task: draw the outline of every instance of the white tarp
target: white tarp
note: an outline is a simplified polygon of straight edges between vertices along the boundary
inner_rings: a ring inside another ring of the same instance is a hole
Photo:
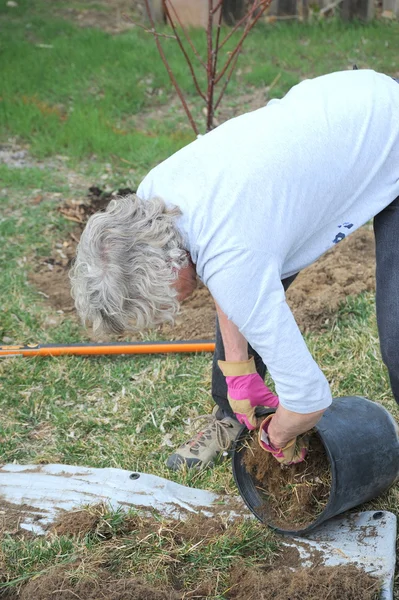
[[[23,505],[23,518],[20,525],[39,534],[44,533],[45,527],[55,519],[60,511],[76,509],[84,505],[106,503],[113,509],[124,507],[154,508],[162,514],[174,518],[184,517],[187,513],[200,511],[209,516],[218,513],[233,518],[239,514],[248,517],[252,516],[240,498],[220,495],[204,490],[187,487],[153,475],[110,468],[101,469],[62,465],[21,465],[9,464],[0,468],[0,500],[15,505]],[[368,511],[331,519],[305,538],[284,538],[284,544],[295,546],[298,550],[304,566],[312,566],[312,559],[316,549],[319,561],[322,552],[324,564],[328,566],[355,563],[366,571],[383,579],[384,585],[380,600],[392,600],[395,565],[396,516],[386,511]]]

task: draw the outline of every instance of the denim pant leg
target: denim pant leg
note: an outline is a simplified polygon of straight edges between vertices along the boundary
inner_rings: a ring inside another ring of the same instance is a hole
[[[213,358],[212,381],[212,396],[215,402],[219,407],[216,418],[221,419],[225,417],[236,417],[230,407],[227,397],[227,386],[225,378],[217,363],[220,360],[225,360],[225,356],[224,347],[219,325],[218,319],[216,319],[216,344]],[[261,358],[253,348],[248,343],[248,354],[254,356],[257,371],[264,380],[267,370]],[[296,274],[281,281],[286,291],[298,274]]]
[[[374,229],[376,244],[376,302],[377,320],[382,358],[388,369],[392,391],[396,401],[399,403],[399,197],[374,218]]]

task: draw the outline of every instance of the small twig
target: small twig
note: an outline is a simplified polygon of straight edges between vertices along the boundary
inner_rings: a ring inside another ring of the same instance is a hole
[[[155,36],[167,38],[172,39],[176,39],[175,36],[156,32],[155,29],[149,29],[145,26],[133,20],[129,15],[123,13],[122,17],[136,26],[142,29],[147,33],[149,33]]]
[[[279,80],[281,76],[281,72],[277,74],[270,85],[271,86],[268,86],[267,92],[270,93],[270,92],[275,86]]]
[[[51,298],[50,297],[49,295],[41,291],[37,291],[37,294],[41,295],[47,299]]]
[[[51,593],[53,594],[57,594],[61,592],[66,592],[71,594],[80,600],[82,600],[81,597],[70,589],[64,588],[61,589],[52,591]]]
[[[120,161],[130,165],[133,166],[135,166],[135,163],[132,162],[125,159],[114,154],[111,154],[111,156],[112,158]]]
[[[206,130],[207,132],[212,129],[213,119],[213,101],[215,78],[213,71],[213,0],[208,0],[208,10],[207,39],[207,71],[208,81],[206,101],[207,101],[207,107]]]
[[[166,1],[164,3],[164,8],[167,19],[168,19],[175,34],[175,38],[182,52],[188,66],[196,89],[199,95],[205,100],[206,100],[205,94],[201,90],[196,76],[194,70],[192,63],[185,49],[180,37],[178,33],[174,22],[170,14]]]
[[[219,51],[220,38],[222,19],[222,8],[223,0],[220,0],[216,6],[216,8],[220,8],[219,16],[218,19],[216,36],[214,53],[213,70],[213,79],[215,78],[217,70],[217,63]],[[215,8],[214,11],[215,13]]]
[[[60,213],[63,214],[64,218],[65,218],[68,220],[76,222],[80,224],[84,223],[83,222],[83,221],[75,217],[69,215],[68,212],[63,209],[60,209]]]
[[[227,75],[224,83],[221,90],[220,91],[218,98],[215,104],[214,109],[215,110],[217,109],[223,97],[227,87],[231,79],[232,75],[234,71],[239,57],[239,53],[236,53],[235,57],[231,63],[231,67]]]
[[[72,231],[70,234],[70,236],[74,242],[75,241],[77,243],[79,243],[79,237],[78,239]]]
[[[165,55],[157,35],[155,34],[154,37],[157,47],[160,56],[164,64],[169,76],[172,83],[177,93],[185,111],[195,135],[198,135],[198,130],[197,128],[190,110],[187,104],[181,89],[172,71],[168,61]],[[145,0],[146,7],[148,16],[149,17],[152,29],[155,33],[155,24],[154,21],[149,4],[149,0]]]

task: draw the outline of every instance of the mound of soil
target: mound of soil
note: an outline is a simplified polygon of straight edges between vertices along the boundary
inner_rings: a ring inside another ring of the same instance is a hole
[[[87,534],[95,532],[100,520],[106,509],[104,505],[100,504],[101,505],[90,507],[90,510],[84,509],[79,510],[67,511],[58,516],[55,522],[53,522],[49,528],[50,531],[55,534],[61,536],[84,536]]]
[[[259,493],[264,502],[258,509],[263,514],[265,522],[281,529],[289,531],[302,529],[314,522],[317,517],[324,509],[329,499],[331,480],[331,474],[329,462],[323,445],[317,433],[313,431],[309,437],[309,448],[307,456],[303,462],[289,466],[281,465],[272,455],[261,448],[255,434],[248,441],[248,445],[243,447],[243,455],[242,460],[247,471],[255,481]]]
[[[54,569],[53,571],[29,581],[27,585],[23,586],[19,595],[14,597],[23,600],[72,600],[77,598],[87,600],[179,600],[183,597],[173,590],[163,590],[149,585],[144,581],[135,578],[127,579],[123,578],[119,579],[110,578],[106,571],[97,571],[95,575],[74,585],[70,583],[64,569]]]
[[[349,296],[355,296],[365,291],[375,291],[375,245],[374,236],[370,226],[366,225],[352,234],[326,253],[315,263],[300,273],[296,280],[287,292],[287,300],[293,312],[299,326],[303,331],[314,330],[319,330],[331,325],[341,303]]]
[[[200,544],[204,547],[214,544],[223,535],[235,540],[239,539],[242,518],[228,523],[219,517],[208,518],[202,514],[191,515],[184,521],[160,520],[158,515],[131,515],[121,520],[119,526],[109,527],[106,506],[98,505],[87,509],[62,514],[50,530],[51,535],[75,536],[91,533],[98,536],[97,553],[78,555],[69,563],[46,568],[18,587],[0,590],[0,597],[10,600],[72,600],[76,598],[91,600],[184,600],[191,598],[206,598],[215,596],[215,573],[199,565],[196,581],[188,586],[185,582],[186,555]],[[378,600],[379,581],[352,565],[333,567],[324,567],[320,558],[315,562],[312,557],[313,568],[301,569],[300,556],[297,548],[286,548],[263,566],[243,567],[243,555],[231,559],[231,566],[222,575],[226,584],[224,596],[227,600],[246,600],[253,598],[280,600],[314,600],[325,597],[334,600]],[[152,581],[146,580],[144,570],[127,577],[120,556],[116,563],[112,554],[125,547],[134,548],[136,544],[145,541],[150,546],[162,545],[165,559],[162,565],[162,579],[157,579],[151,570],[145,571]],[[6,581],[6,571],[0,572],[1,581]],[[120,570],[119,578],[115,568],[118,563]],[[103,553],[99,545],[105,544]],[[248,555],[252,552],[249,546]]]
[[[287,293],[287,300],[302,331],[317,330],[330,326],[340,305],[348,295],[356,295],[364,291],[373,291],[375,287],[375,254],[374,237],[370,227],[366,226],[352,234],[323,256],[313,265],[304,270],[297,278]],[[70,295],[70,286],[68,272],[75,254],[80,235],[89,216],[95,212],[104,209],[111,198],[118,194],[123,195],[131,193],[131,189],[123,189],[113,193],[103,192],[100,188],[93,186],[83,201],[69,201],[62,206],[60,210],[67,219],[76,223],[77,227],[66,240],[61,240],[57,243],[51,256],[38,259],[30,276],[30,281],[55,309],[71,314],[74,310],[73,300]],[[174,340],[197,339],[213,339],[216,314],[213,301],[208,291],[204,286],[200,286],[188,300],[183,303],[181,312],[174,326],[165,326],[158,332],[165,338]]]
[[[347,566],[307,568],[293,571],[289,568],[273,569],[264,574],[261,570],[233,569],[231,574],[230,587],[227,597],[231,600],[246,600],[253,598],[280,600],[318,600],[325,598],[332,600],[375,600],[379,598],[381,585],[379,581],[354,565],[345,565]]]
[[[379,596],[380,582],[354,565],[347,566],[307,568],[294,571],[288,568],[272,569],[265,574],[261,569],[233,567],[230,573],[229,589],[224,596],[229,600],[247,600],[253,598],[280,600],[318,600],[328,596],[329,600],[377,600]],[[98,570],[95,575],[72,585],[63,567],[33,579],[23,586],[18,596],[20,600],[70,600],[77,598],[88,600],[98,600],[102,598],[109,600],[183,600],[183,598],[207,598],[209,593],[205,587],[196,589],[193,593],[189,591],[163,590],[150,585],[142,580],[133,578],[111,579],[105,571]],[[18,597],[11,594],[5,597],[10,599]]]
[[[108,511],[106,504],[99,504],[78,510],[62,512],[49,528],[50,532],[57,535],[70,536],[84,536],[91,533],[96,534],[103,539],[107,539],[115,535],[139,534],[144,537],[160,533],[160,520],[147,516],[135,515],[127,516],[122,520],[119,527],[111,531],[105,517]],[[167,535],[177,543],[189,543],[193,545],[216,538],[227,529],[226,523],[219,517],[207,517],[202,513],[190,514],[186,520],[168,523]],[[243,518],[237,518],[236,524],[241,523]]]

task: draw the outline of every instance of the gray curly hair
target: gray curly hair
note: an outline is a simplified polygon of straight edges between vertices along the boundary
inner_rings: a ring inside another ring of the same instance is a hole
[[[99,212],[91,216],[83,232],[78,246],[76,259],[70,273],[72,293],[77,311],[85,325],[91,322],[95,334],[108,333],[120,334],[126,331],[135,331],[158,325],[166,321],[173,322],[179,307],[176,290],[171,286],[178,276],[178,270],[188,264],[188,254],[184,247],[183,239],[175,225],[175,220],[181,213],[178,207],[167,208],[164,202],[157,197],[145,202],[135,194],[111,200],[105,212]]]

